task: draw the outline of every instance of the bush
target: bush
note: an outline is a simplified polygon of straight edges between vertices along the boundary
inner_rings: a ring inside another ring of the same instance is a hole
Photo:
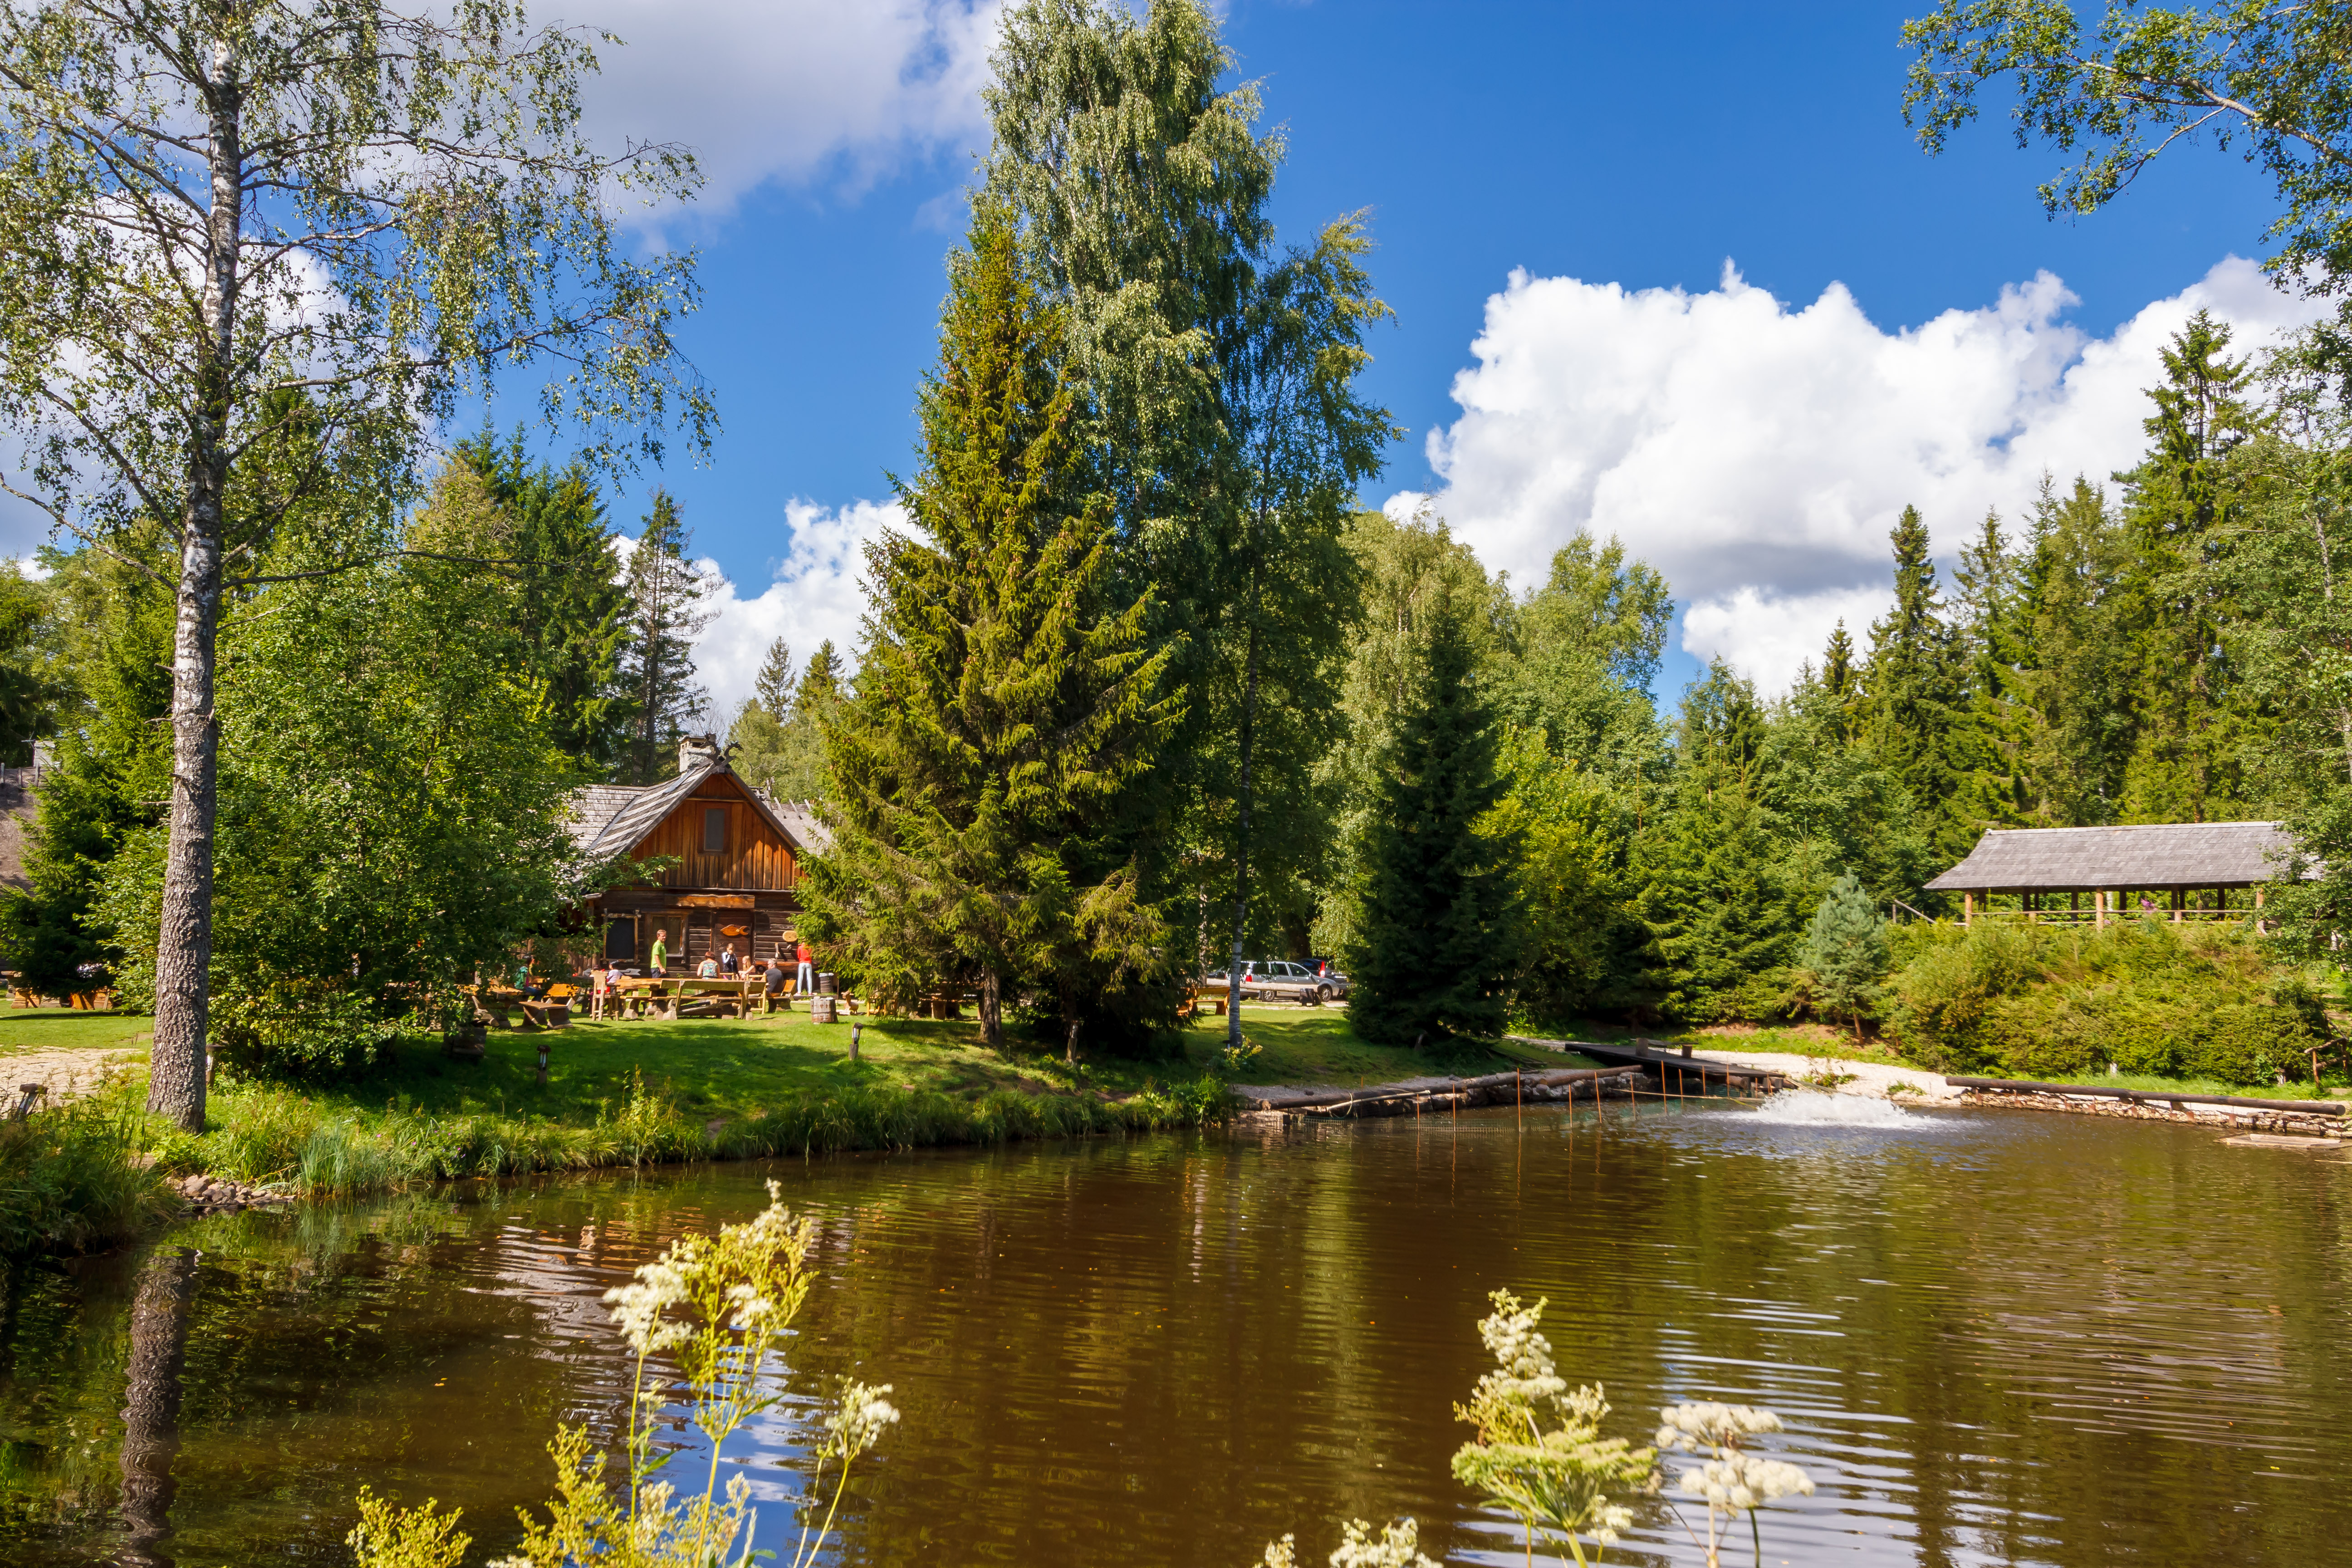
[[[2180,926],[2157,920],[2126,920],[2097,931],[2000,921],[1969,928],[1913,928],[1902,934],[1897,968],[1889,984],[1895,996],[1891,1029],[1909,1056],[1937,1070],[2032,1079],[2074,1078],[2114,1067],[2137,1075],[2207,1077],[2239,1085],[2265,1085],[2305,1064],[2305,1051],[2327,1038],[2327,1020],[2316,996],[2244,926]]]

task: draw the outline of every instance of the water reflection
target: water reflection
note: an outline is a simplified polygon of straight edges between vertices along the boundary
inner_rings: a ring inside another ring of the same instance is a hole
[[[627,1373],[598,1298],[676,1236],[752,1213],[770,1173],[820,1220],[821,1270],[782,1404],[739,1456],[762,1502],[762,1537],[782,1540],[820,1389],[842,1372],[893,1383],[905,1415],[850,1504],[845,1562],[1242,1563],[1287,1529],[1318,1561],[1344,1517],[1420,1516],[1425,1550],[1457,1562],[1519,1562],[1516,1542],[1449,1480],[1453,1405],[1481,1369],[1473,1325],[1495,1285],[1545,1296],[1565,1373],[1607,1383],[1622,1433],[1645,1435],[1660,1403],[1711,1397],[1774,1405],[1820,1492],[1771,1519],[1768,1560],[1946,1564],[2322,1561],[2352,1525],[2341,1488],[2351,1246],[2342,1166],[2302,1152],[2228,1148],[2194,1128],[1991,1111],[1913,1111],[1870,1127],[1706,1106],[1448,1117],[1285,1131],[533,1184],[346,1211],[205,1220],[141,1259],[98,1259],[19,1277],[0,1334],[0,1562],[340,1562],[355,1485],[463,1503],[481,1557],[512,1543],[512,1510],[546,1491],[545,1440],[560,1418],[610,1426]],[[1673,1515],[1652,1508],[1632,1543],[1634,1562],[1696,1561]]]

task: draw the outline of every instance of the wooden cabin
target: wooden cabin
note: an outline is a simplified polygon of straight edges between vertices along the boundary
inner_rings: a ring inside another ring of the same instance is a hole
[[[800,908],[797,890],[803,860],[826,845],[824,831],[808,805],[779,803],[736,775],[712,736],[682,739],[677,776],[648,786],[590,785],[573,797],[568,825],[574,843],[585,861],[670,859],[676,862],[635,884],[612,887],[584,901],[585,913],[603,932],[602,952],[627,968],[644,969],[656,931],[667,931],[670,971],[679,973],[730,943],[748,963],[776,953],[791,962]]]
[[[1928,890],[1960,893],[1964,924],[1980,911],[1990,912],[1994,895],[2013,895],[2028,918],[2087,918],[2098,926],[2121,914],[2158,912],[2175,921],[2259,912],[2265,885],[2280,875],[2293,850],[2293,841],[2279,822],[2251,821],[2040,829],[1989,829],[1964,860],[1926,885]]]

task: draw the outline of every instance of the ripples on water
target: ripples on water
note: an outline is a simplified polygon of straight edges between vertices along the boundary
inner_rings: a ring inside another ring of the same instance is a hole
[[[1908,1109],[1814,1095],[1767,1105],[1512,1113],[779,1166],[790,1200],[822,1217],[821,1284],[803,1320],[792,1401],[770,1414],[744,1454],[779,1540],[819,1381],[849,1369],[894,1384],[904,1415],[847,1519],[845,1563],[1244,1564],[1286,1530],[1319,1563],[1344,1517],[1420,1516],[1425,1551],[1457,1563],[1518,1563],[1517,1544],[1449,1479],[1453,1405],[1483,1367],[1474,1325],[1496,1286],[1542,1296],[1564,1374],[1607,1384],[1616,1433],[1646,1437],[1660,1404],[1699,1397],[1772,1405],[1790,1426],[1778,1450],[1812,1471],[1820,1493],[1767,1514],[1767,1563],[2306,1563],[2348,1560],[2346,1315],[2352,1254],[2340,1155],[2228,1147],[2197,1128],[2022,1112]],[[355,1485],[466,1504],[480,1558],[511,1542],[511,1508],[546,1490],[545,1436],[558,1418],[609,1424],[626,1374],[597,1298],[676,1235],[751,1213],[766,1170],[745,1165],[406,1199],[358,1213],[212,1219],[150,1254],[37,1272],[11,1292],[0,1393],[0,1562],[340,1562]],[[123,1487],[125,1383],[153,1382],[160,1323],[182,1328],[175,1450],[147,1438]],[[1653,1504],[1621,1562],[1697,1562],[1673,1517]]]

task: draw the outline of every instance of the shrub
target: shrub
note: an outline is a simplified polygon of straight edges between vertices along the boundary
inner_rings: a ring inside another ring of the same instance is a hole
[[[2305,1051],[2326,1039],[2326,1017],[2316,995],[2242,926],[2184,926],[2156,920],[2126,920],[2097,931],[2002,921],[1958,931],[1946,926],[1906,937],[1890,987],[1895,995],[1892,1029],[1910,1056],[1938,1070],[2034,1079],[2075,1077],[2113,1067],[2139,1075],[2207,1077],[2239,1085],[2264,1085],[2305,1064]]]

